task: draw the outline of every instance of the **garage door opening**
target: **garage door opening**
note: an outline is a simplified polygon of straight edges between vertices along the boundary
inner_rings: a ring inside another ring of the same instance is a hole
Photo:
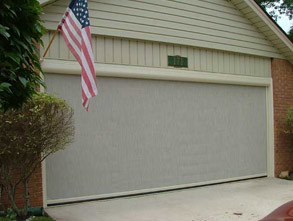
[[[48,203],[68,202],[101,197],[161,190],[227,180],[237,180],[245,178],[267,176],[267,120],[266,87],[261,87],[185,82],[116,78],[99,78],[99,96],[92,101],[89,113],[85,112],[80,103],[80,76],[68,75],[46,74],[47,92],[56,94],[67,101],[75,109],[75,120],[76,132],[75,141],[68,148],[53,155],[46,161],[47,193]]]

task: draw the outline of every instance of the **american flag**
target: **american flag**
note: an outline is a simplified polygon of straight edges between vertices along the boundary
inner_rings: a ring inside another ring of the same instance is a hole
[[[89,98],[96,96],[98,92],[97,89],[95,70],[93,60],[92,42],[91,38],[89,16],[87,0],[72,0],[63,17],[58,27],[61,31],[64,39],[66,43],[70,50],[77,60],[81,66],[82,70],[81,80],[82,98],[82,104],[88,112],[89,102]]]

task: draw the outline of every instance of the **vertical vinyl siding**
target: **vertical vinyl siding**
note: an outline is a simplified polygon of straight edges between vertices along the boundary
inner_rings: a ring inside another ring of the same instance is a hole
[[[270,57],[282,57],[279,53],[259,30],[232,4],[223,0],[208,1],[194,0],[176,0],[172,1],[156,0],[89,0],[89,6],[91,18],[91,28],[93,34],[115,37],[153,41],[214,49]],[[46,7],[42,18],[45,22],[45,26],[49,29],[55,29],[64,11],[68,4],[67,0],[59,0]]]
[[[229,74],[244,75],[260,77],[271,77],[270,64],[270,58],[261,57],[229,52],[193,47],[189,47],[182,45],[178,45],[145,41],[138,41],[126,39],[97,36],[93,36],[93,49],[95,58],[94,59],[96,63],[117,64],[124,65],[141,66],[167,68],[175,68],[173,67],[168,67],[167,61],[168,55],[177,55],[189,58],[188,59],[188,68],[182,68],[185,69],[206,72],[222,73]],[[58,34],[54,43],[51,47],[46,58],[50,59],[69,60],[76,60],[70,54],[61,35]],[[43,37],[44,45],[48,45],[51,32]],[[43,52],[42,48],[41,55]]]

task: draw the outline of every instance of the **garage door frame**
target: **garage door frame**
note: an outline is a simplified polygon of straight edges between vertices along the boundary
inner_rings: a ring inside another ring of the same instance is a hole
[[[97,71],[97,76],[110,77],[129,78],[146,79],[159,80],[178,81],[202,83],[225,84],[264,87],[266,88],[267,141],[267,174],[263,174],[273,178],[274,174],[274,151],[273,112],[273,102],[272,79],[270,78],[257,77],[217,73],[192,71],[180,69],[175,69],[155,68],[120,65],[104,64],[94,64]],[[73,201],[87,200],[121,195],[138,194],[136,193],[149,192],[194,186],[224,182],[240,179],[254,178],[261,175],[258,175],[235,178],[188,184],[184,185],[172,186],[161,188],[157,188],[149,190],[132,191],[118,194],[106,194],[95,196],[73,198],[64,200],[54,200],[47,202],[46,179],[46,165],[45,160],[42,165],[43,193],[43,201],[45,208],[49,202],[49,204]],[[50,59],[46,59],[42,64],[42,67],[45,73],[80,75],[81,71],[79,64],[74,61],[63,61]]]

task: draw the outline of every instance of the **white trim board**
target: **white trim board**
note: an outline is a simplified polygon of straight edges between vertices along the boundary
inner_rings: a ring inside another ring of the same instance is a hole
[[[47,208],[47,189],[46,174],[46,160],[47,159],[43,160],[41,165],[42,171],[42,189],[43,191],[42,190],[43,194],[43,207],[46,208]]]
[[[252,86],[270,86],[271,82],[271,78],[256,77],[227,74],[223,74],[208,72],[191,71],[187,70],[161,68],[145,67],[133,66],[121,65],[105,64],[95,63],[96,74],[97,76],[110,77],[133,78],[161,80],[182,81],[223,84],[230,84]],[[45,59],[42,63],[43,72],[47,73],[68,74],[80,75],[81,71],[80,65],[75,61],[69,61],[49,59]]]
[[[267,88],[266,86],[266,101],[267,109],[266,107],[267,113],[266,112],[267,116],[267,172],[269,177],[274,177],[274,171],[275,167],[274,160],[274,114],[273,95],[273,85],[272,78],[270,84]]]
[[[120,193],[81,197],[55,200],[48,200],[47,203],[52,204],[77,201],[94,199],[135,194],[146,192],[151,192],[196,186],[239,180],[265,176],[274,177],[274,147],[273,114],[273,103],[272,80],[271,78],[254,77],[205,72],[201,72],[175,69],[153,68],[123,65],[101,64],[96,63],[95,67],[97,71],[97,76],[111,77],[130,78],[177,81],[198,82],[206,83],[225,84],[265,87],[266,87],[267,123],[267,173],[248,176],[231,178],[227,179],[182,185],[165,187],[152,189],[126,192]],[[61,74],[80,75],[81,71],[80,65],[74,61],[66,61],[49,59],[45,59],[42,63],[43,72],[50,73]]]
[[[202,182],[187,184],[164,187],[155,188],[139,190],[123,192],[107,194],[103,194],[97,195],[78,197],[62,199],[54,200],[48,200],[48,205],[52,204],[56,204],[69,203],[80,201],[95,200],[109,198],[127,196],[135,195],[139,194],[156,192],[163,191],[181,189],[195,187],[220,183],[230,182],[233,181],[249,179],[268,176],[264,173],[262,174],[258,174],[254,175],[237,177],[233,178],[222,179],[211,181]]]
[[[46,172],[46,159],[45,159],[41,162],[42,178],[42,189],[43,203],[43,207],[46,208],[47,206],[47,193]],[[43,93],[45,92],[45,88],[41,85],[40,86],[40,92]],[[44,76],[43,74],[39,74],[41,75],[41,78],[44,82]]]
[[[43,7],[57,1],[58,0],[39,0],[40,5]]]

